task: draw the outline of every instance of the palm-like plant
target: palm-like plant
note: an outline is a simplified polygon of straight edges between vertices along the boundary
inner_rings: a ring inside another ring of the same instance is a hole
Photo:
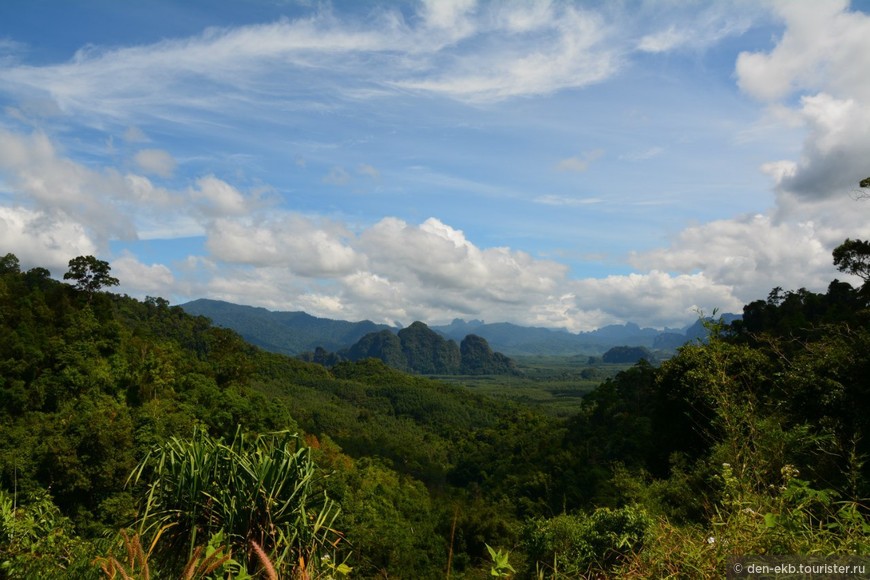
[[[197,544],[220,532],[248,567],[253,568],[258,560],[251,548],[252,542],[260,546],[283,576],[293,573],[305,575],[317,560],[315,553],[328,545],[331,553],[342,538],[332,527],[339,510],[334,502],[316,493],[315,468],[310,452],[296,435],[286,432],[246,437],[239,428],[230,444],[212,437],[203,428],[196,428],[190,440],[174,438],[152,450],[131,474],[130,482],[147,486],[139,524],[140,535],[162,533],[164,558],[178,563],[189,560]]]

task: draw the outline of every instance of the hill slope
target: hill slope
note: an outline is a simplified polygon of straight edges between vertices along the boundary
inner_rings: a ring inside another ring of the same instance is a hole
[[[296,355],[321,347],[327,350],[335,351],[351,345],[367,334],[392,328],[388,326],[369,321],[351,322],[314,317],[304,312],[292,312],[272,311],[262,308],[234,304],[222,301],[206,299],[199,299],[180,305],[182,309],[193,315],[206,316],[215,324],[235,331],[250,343],[272,352],[290,355]]]

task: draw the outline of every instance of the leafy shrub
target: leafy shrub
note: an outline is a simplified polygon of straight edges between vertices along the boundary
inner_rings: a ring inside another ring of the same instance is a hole
[[[69,519],[63,516],[46,491],[40,491],[25,499],[24,505],[17,505],[15,497],[0,489],[0,578],[38,578],[45,579],[60,578],[79,579],[100,578],[99,571],[91,562],[98,550],[93,543],[78,538]]]
[[[627,506],[619,509],[599,508],[590,514],[562,515],[549,519],[538,519],[530,521],[524,532],[524,543],[530,562],[534,562],[539,576],[549,577],[566,576],[571,577],[582,576],[597,572],[606,573],[622,562],[626,556],[642,548],[651,519],[643,509],[635,506]]]

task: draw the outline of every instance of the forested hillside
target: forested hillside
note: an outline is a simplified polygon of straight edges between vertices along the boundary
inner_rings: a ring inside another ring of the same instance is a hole
[[[776,289],[765,299],[747,305],[742,322],[708,322],[709,338],[686,346],[658,368],[643,361],[603,383],[586,398],[580,413],[563,420],[480,396],[467,389],[403,373],[373,359],[338,363],[332,369],[257,349],[233,333],[155,297],[140,301],[105,291],[115,283],[106,263],[88,256],[73,261],[63,284],[41,267],[22,272],[16,256],[0,257],[0,578],[342,578],[438,578],[723,577],[730,557],[751,554],[869,555],[870,536],[866,499],[870,490],[870,418],[870,288],[833,281],[825,294]],[[852,243],[834,261],[844,271],[870,279],[869,253]]]

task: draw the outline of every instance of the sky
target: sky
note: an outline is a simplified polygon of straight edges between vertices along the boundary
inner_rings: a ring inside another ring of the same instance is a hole
[[[775,287],[824,291],[833,278],[855,282],[834,268],[830,252],[847,238],[870,238],[870,202],[855,199],[859,181],[870,174],[870,1],[804,0],[427,1],[179,0],[3,0],[0,4],[0,254],[15,253],[24,268],[45,266],[60,280],[72,257],[91,254],[109,262],[123,292],[136,297],[161,296],[176,304],[203,297],[342,320],[370,320],[405,326],[418,319],[436,325],[460,318],[584,331],[627,322],[658,328],[688,326],[702,312],[737,312]]]

